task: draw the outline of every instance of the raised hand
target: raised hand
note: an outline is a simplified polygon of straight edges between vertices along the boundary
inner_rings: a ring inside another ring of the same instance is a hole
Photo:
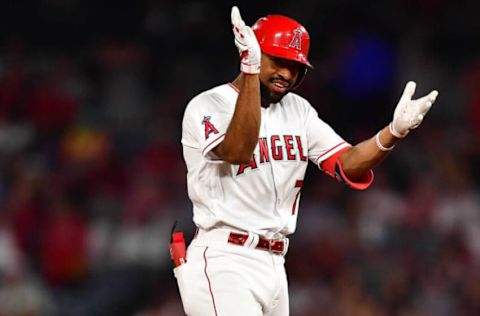
[[[240,70],[246,74],[258,74],[260,70],[261,52],[260,47],[253,31],[250,27],[245,24],[241,17],[238,7],[233,6],[231,12],[231,19],[232,27],[235,39],[235,44],[239,52],[241,60]]]
[[[425,116],[435,101],[439,91],[434,90],[427,95],[417,99],[412,99],[416,86],[416,82],[411,81],[406,84],[405,89],[394,112],[393,120],[389,126],[390,131],[395,137],[402,138],[406,136],[410,131],[418,127],[422,122]]]

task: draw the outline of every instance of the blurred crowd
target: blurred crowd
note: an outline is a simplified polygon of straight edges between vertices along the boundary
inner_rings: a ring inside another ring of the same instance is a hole
[[[194,232],[181,145],[181,121],[186,102],[204,89],[233,80],[238,72],[238,61],[230,30],[229,11],[231,4],[202,1],[138,1],[113,7],[76,0],[62,1],[50,0],[3,9],[0,25],[6,32],[0,36],[0,316],[71,315],[115,315],[170,316],[183,315],[168,253],[169,232],[176,219],[189,239]],[[357,2],[334,1],[282,3],[246,1],[239,5],[244,18],[249,25],[262,15],[279,12],[296,18],[308,28],[312,41],[310,59],[315,66],[297,92],[309,99],[321,116],[352,144],[369,137],[388,123],[406,81],[417,80],[417,97],[437,88],[441,94],[422,126],[396,147],[392,154],[375,172],[375,183],[367,191],[354,192],[310,166],[303,191],[298,225],[287,258],[292,316],[337,315],[463,316],[480,314],[480,172],[480,56],[477,44],[480,30],[473,2],[437,0],[421,1]],[[19,18],[24,12],[29,21]]]

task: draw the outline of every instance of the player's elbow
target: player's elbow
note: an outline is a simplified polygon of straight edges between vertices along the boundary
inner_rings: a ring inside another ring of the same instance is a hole
[[[253,158],[253,149],[243,148],[239,146],[233,147],[226,146],[222,143],[213,150],[218,157],[224,161],[229,163],[238,165],[243,164],[247,164],[251,162]]]

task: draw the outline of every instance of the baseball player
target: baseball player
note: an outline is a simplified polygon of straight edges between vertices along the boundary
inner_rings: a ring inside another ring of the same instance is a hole
[[[198,228],[197,233],[187,251],[186,262],[174,269],[186,315],[194,316],[207,315],[224,316],[289,315],[287,280],[284,265],[284,258],[288,248],[288,235],[295,231],[302,185],[308,161],[313,162],[324,172],[354,189],[363,190],[371,184],[374,178],[372,168],[382,161],[394,147],[397,141],[419,126],[439,93],[435,91],[414,100],[415,82],[408,82],[394,112],[392,121],[371,138],[353,146],[343,139],[326,123],[319,118],[316,111],[307,100],[292,92],[302,81],[308,69],[313,68],[308,59],[310,40],[307,30],[295,20],[281,15],[271,15],[261,18],[250,28],[244,23],[236,6],[230,11],[235,44],[240,54],[240,73],[236,79],[199,94],[190,101],[184,113],[182,141],[184,156],[187,167],[188,194],[193,204],[193,220]]]

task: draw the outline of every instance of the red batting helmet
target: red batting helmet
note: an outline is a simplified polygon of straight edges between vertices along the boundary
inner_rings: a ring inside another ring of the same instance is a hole
[[[299,23],[293,19],[282,15],[269,15],[259,19],[252,27],[260,46],[261,51],[269,55],[299,62],[313,69],[307,58],[310,44],[310,38],[306,29]]]

